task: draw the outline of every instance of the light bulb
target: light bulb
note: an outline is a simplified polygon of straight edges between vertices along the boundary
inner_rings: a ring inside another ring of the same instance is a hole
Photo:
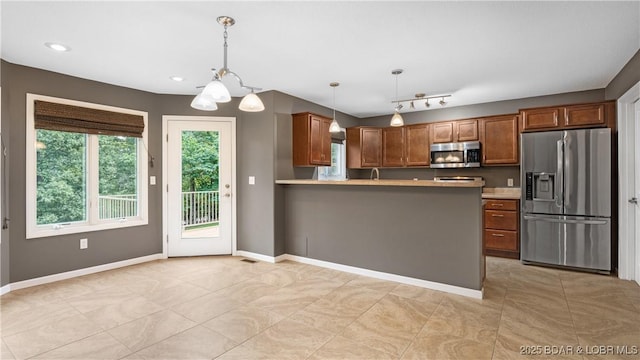
[[[331,123],[329,128],[329,132],[333,133],[337,133],[341,131],[341,129],[338,123],[335,118],[334,118]]]
[[[217,110],[217,106],[216,102],[212,100],[212,99],[205,96],[204,96],[203,92],[201,92],[192,100],[191,105],[192,108],[205,111],[212,111]]]
[[[214,79],[203,89],[202,93],[205,97],[210,98],[217,103],[222,103],[229,102],[231,99],[230,93],[224,84],[218,79]]]
[[[260,99],[255,93],[251,92],[245,96],[242,100],[239,105],[239,109],[243,111],[250,112],[259,112],[265,109],[264,105]]]
[[[395,111],[394,115],[392,117],[390,122],[390,126],[395,127],[399,127],[404,125],[404,122],[402,117],[398,111]]]

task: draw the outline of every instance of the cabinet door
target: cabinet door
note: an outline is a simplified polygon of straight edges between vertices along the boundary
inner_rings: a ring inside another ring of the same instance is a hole
[[[484,118],[480,120],[480,140],[482,144],[483,165],[511,165],[519,163],[518,150],[518,140],[517,115],[502,116],[489,118]]]
[[[582,127],[594,125],[606,125],[605,121],[604,104],[592,104],[590,105],[585,105],[569,106],[565,108],[564,117],[565,115],[564,125],[568,127]]]
[[[478,141],[478,127],[477,120],[473,119],[474,120],[466,120],[454,121],[453,124],[455,125],[456,129],[454,140],[459,142],[468,141]]]
[[[360,145],[361,151],[361,167],[377,167],[381,165],[381,145],[382,129],[376,128],[361,128],[361,141]]]
[[[552,130],[560,127],[559,120],[561,116],[562,108],[543,108],[541,109],[530,109],[521,111],[522,131],[547,129]]]
[[[434,143],[446,143],[454,141],[453,132],[453,122],[441,122],[439,123],[435,123],[431,125],[431,133],[432,131],[431,142]]]
[[[419,124],[417,125],[410,125],[405,127],[405,164],[408,166],[428,166],[430,161],[429,127],[428,124]]]
[[[382,167],[400,167],[404,166],[404,127],[390,127],[382,129]]]
[[[309,133],[308,137],[309,141],[309,163],[313,165],[325,165],[329,166],[331,163],[331,138],[329,130],[331,120],[326,118],[310,115],[309,118]]]

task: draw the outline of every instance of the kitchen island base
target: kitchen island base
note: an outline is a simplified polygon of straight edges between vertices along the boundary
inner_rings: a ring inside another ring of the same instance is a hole
[[[338,186],[319,183],[311,185],[295,184],[283,184],[283,220],[286,256],[293,260],[384,279],[475,297],[481,297],[484,272],[484,259],[482,255],[482,220],[481,187],[403,186]]]

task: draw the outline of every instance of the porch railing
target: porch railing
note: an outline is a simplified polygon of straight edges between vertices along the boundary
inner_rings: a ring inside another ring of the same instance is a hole
[[[214,223],[219,221],[219,191],[195,191],[191,192],[181,192],[182,212],[182,225],[187,226]],[[127,194],[125,195],[103,195],[99,196],[99,213],[100,219],[114,219],[137,216],[137,195],[133,194]]]
[[[99,201],[98,205],[99,209],[99,219],[113,219],[129,217],[137,215],[137,194],[126,194],[124,195],[103,195],[99,196]]]
[[[182,192],[182,222],[183,226],[206,224],[218,222],[219,218],[219,191],[194,191],[192,192]]]

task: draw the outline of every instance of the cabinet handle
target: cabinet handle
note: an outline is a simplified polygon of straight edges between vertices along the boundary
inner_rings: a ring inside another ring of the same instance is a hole
[[[498,207],[503,207],[503,204],[499,203],[494,203],[490,205]]]
[[[497,237],[503,237],[506,235],[502,234],[499,234],[493,233],[492,236]]]
[[[492,217],[504,217],[504,215],[498,214],[492,214]]]

